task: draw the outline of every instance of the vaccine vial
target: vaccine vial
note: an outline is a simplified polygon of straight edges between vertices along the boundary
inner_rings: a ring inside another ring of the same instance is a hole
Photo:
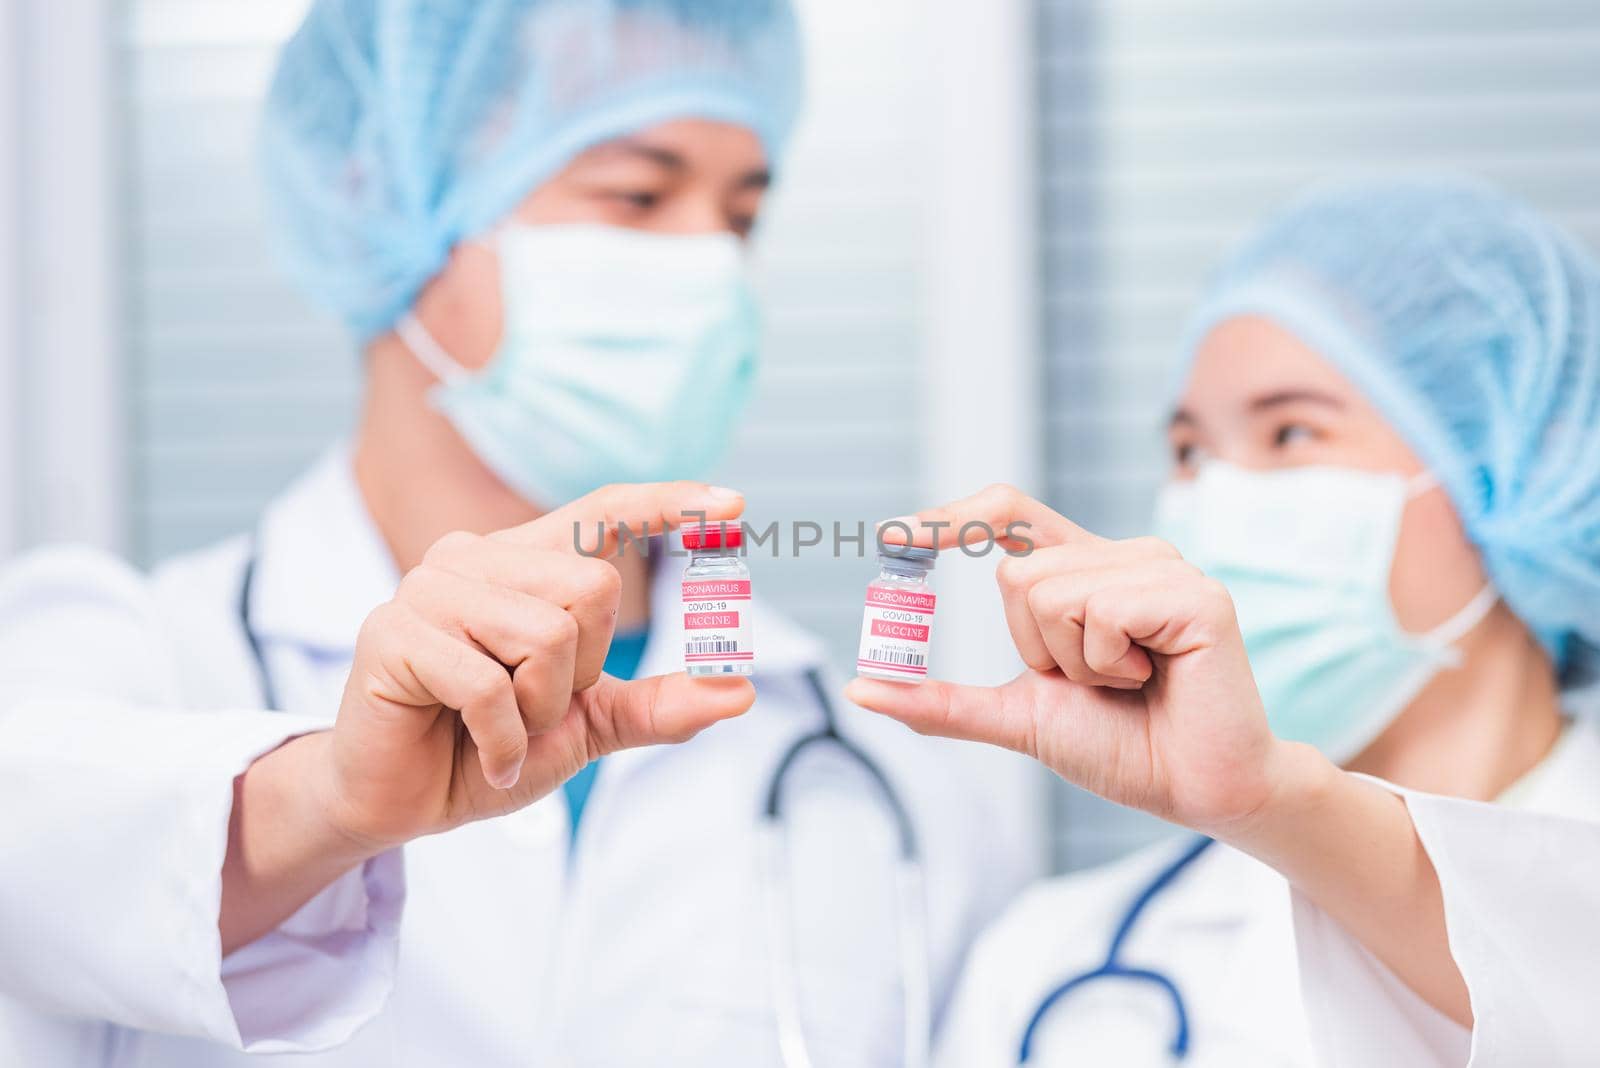
[[[751,587],[749,568],[740,552],[742,544],[742,525],[736,521],[686,525],[680,530],[683,546],[691,556],[683,574],[682,591],[685,671],[692,676],[753,675],[753,649],[750,619]]]
[[[927,677],[929,644],[936,600],[929,580],[937,558],[937,549],[898,546],[879,554],[880,575],[868,585],[857,665],[857,674],[892,681],[915,682]]]

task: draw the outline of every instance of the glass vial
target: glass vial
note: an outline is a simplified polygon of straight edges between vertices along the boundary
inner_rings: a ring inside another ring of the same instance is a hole
[[[750,572],[740,550],[742,543],[742,525],[736,521],[685,525],[681,531],[682,544],[691,557],[683,573],[682,592],[685,671],[692,676],[753,675],[753,646],[749,612],[751,600]]]
[[[916,682],[927,677],[929,647],[936,600],[930,580],[937,556],[936,549],[916,547],[897,547],[879,554],[880,575],[868,585],[857,665],[857,674],[891,681]]]

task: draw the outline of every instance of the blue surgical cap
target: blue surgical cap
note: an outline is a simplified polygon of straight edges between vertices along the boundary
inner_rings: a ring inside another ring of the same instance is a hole
[[[743,125],[761,138],[771,167],[777,168],[799,107],[802,74],[798,29],[788,0],[317,0],[281,56],[264,115],[261,149],[269,203],[290,271],[308,294],[340,315],[363,341],[394,325],[460,240],[482,233],[510,214],[526,195],[588,147],[670,119],[701,118]]]
[[[1523,205],[1481,184],[1457,178],[1416,177],[1319,185],[1298,198],[1237,251],[1218,274],[1187,335],[1189,357],[1210,329],[1234,315],[1259,315],[1280,325],[1319,352],[1362,391],[1442,482],[1503,601],[1530,627],[1564,671],[1569,690],[1592,682],[1600,648],[1600,264],[1571,237]]]

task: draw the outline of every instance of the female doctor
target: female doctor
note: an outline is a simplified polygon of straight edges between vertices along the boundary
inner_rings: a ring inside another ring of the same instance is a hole
[[[757,710],[681,746],[660,746],[751,707],[751,683],[684,677],[672,571],[635,552],[597,561],[574,552],[574,524],[662,528],[692,511],[737,518],[740,495],[690,481],[720,456],[749,388],[756,338],[742,252],[797,106],[799,63],[792,13],[778,0],[636,0],[514,3],[324,0],[285,49],[265,118],[265,166],[297,278],[347,319],[366,351],[360,428],[269,508],[255,532],[140,576],[113,560],[59,549],[16,565],[0,587],[0,1064],[145,1066],[292,1063],[297,1066],[778,1064],[777,996],[788,997],[787,1061],[888,1067],[913,1058],[970,938],[1025,876],[1024,855],[992,830],[1016,823],[987,803],[960,760],[876,723],[855,739],[886,775],[915,826],[899,827],[876,782],[838,746],[811,749],[782,783],[789,828],[784,909],[773,920],[757,825],[785,752],[823,723],[818,644],[778,616],[758,613]],[[926,940],[897,944],[900,832],[914,833],[930,875]]]
[[[1600,986],[1600,734],[1573,715],[1600,638],[1600,266],[1562,232],[1495,193],[1463,182],[1415,180],[1327,187],[1302,197],[1234,258],[1198,315],[1170,433],[1175,474],[1157,509],[1164,540],[1106,541],[1004,488],[920,516],[950,522],[1032,520],[1038,551],[1007,566],[1000,585],[1016,646],[1033,669],[1001,689],[852,683],[852,698],[922,731],[999,743],[1032,754],[1072,783],[1200,832],[1110,866],[1034,888],[981,941],[961,985],[942,1057],[953,1068],[1037,1064],[1552,1066],[1600,1063],[1592,1001]]]

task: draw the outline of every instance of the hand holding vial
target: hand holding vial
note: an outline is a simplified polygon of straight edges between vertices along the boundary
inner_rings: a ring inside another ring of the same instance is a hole
[[[1068,780],[1111,800],[1208,833],[1236,827],[1270,801],[1288,778],[1304,772],[1303,747],[1279,741],[1269,730],[1227,591],[1156,538],[1113,540],[1099,537],[1011,487],[997,485],[969,498],[883,526],[884,538],[947,548],[989,539],[1018,552],[1008,534],[1024,521],[1033,551],[1002,560],[997,577],[1011,638],[1028,669],[1003,687],[978,687],[933,680],[911,687],[863,677],[850,682],[846,695],[858,705],[899,720],[922,733],[989,742],[1033,756]]]

